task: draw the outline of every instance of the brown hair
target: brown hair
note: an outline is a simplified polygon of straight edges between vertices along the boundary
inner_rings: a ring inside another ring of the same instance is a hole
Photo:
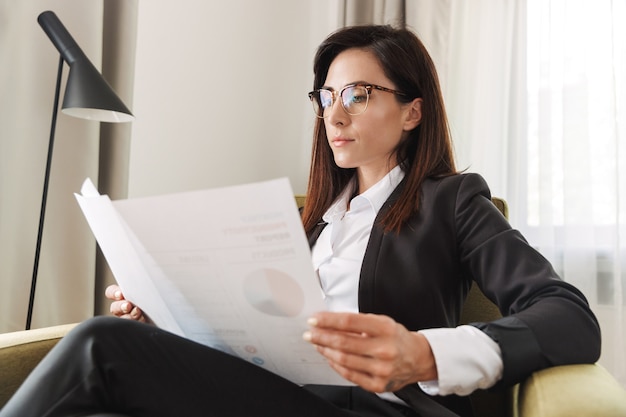
[[[395,95],[399,101],[408,103],[417,98],[422,98],[422,121],[397,147],[396,156],[405,174],[405,185],[398,200],[381,221],[385,229],[399,231],[404,222],[419,209],[420,189],[425,178],[452,174],[456,172],[450,135],[445,108],[434,63],[422,43],[415,34],[406,29],[397,29],[390,26],[371,25],[343,28],[330,35],[318,48],[314,61],[314,89],[318,89],[324,84],[331,63],[341,52],[353,48],[365,49],[373,53],[378,59],[385,74],[405,96]],[[355,168],[347,169],[338,167],[335,163],[327,138],[323,120],[317,119],[314,130],[312,156],[306,202],[302,214],[304,228],[308,233],[312,230],[325,212],[349,182],[355,172]]]

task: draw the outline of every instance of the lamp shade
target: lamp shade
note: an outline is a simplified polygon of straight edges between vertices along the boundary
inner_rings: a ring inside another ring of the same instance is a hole
[[[128,122],[134,119],[132,114],[89,60],[76,60],[70,67],[62,107],[62,111],[67,114],[76,117],[107,122]]]
[[[87,119],[108,122],[129,122],[135,118],[132,114],[80,48],[53,11],[46,11],[39,15],[38,22],[48,36],[70,68],[61,111],[72,116]]]

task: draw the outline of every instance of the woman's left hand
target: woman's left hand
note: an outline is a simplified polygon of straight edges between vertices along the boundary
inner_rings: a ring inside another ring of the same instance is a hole
[[[308,321],[312,328],[302,336],[315,345],[317,350],[325,357],[332,368],[346,379],[371,392],[394,392],[411,383],[437,379],[437,370],[433,354],[427,339],[419,333],[410,331],[389,317],[383,315],[351,313],[319,312]]]

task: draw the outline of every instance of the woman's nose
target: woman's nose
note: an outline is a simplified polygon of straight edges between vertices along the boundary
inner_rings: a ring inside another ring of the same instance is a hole
[[[350,118],[348,114],[343,107],[340,96],[338,96],[332,103],[330,107],[326,109],[327,116],[327,120],[330,124],[335,125],[339,123],[344,124]]]

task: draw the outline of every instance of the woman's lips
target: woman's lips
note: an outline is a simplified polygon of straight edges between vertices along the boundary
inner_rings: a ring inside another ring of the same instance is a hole
[[[332,144],[337,147],[341,147],[346,145],[349,143],[354,141],[353,139],[341,137],[337,137],[332,139]]]

